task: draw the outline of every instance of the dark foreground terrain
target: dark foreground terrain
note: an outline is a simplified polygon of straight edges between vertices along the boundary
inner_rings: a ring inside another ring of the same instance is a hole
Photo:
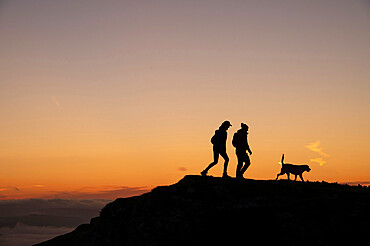
[[[90,224],[81,225],[72,232],[55,238],[37,245],[42,246],[55,246],[60,245],[77,246],[98,246],[133,245],[137,246],[164,245],[172,246],[185,245],[218,245],[247,244],[310,245],[343,245],[347,243],[351,245],[370,245],[370,188],[358,187],[320,182],[297,182],[284,180],[276,181],[226,179],[211,177],[192,176],[188,175],[174,185],[154,188],[151,192],[138,196],[127,198],[121,198],[107,205],[101,212],[100,216],[91,220]]]

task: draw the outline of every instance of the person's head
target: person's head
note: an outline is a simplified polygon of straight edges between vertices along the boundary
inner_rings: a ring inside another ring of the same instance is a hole
[[[241,129],[242,129],[246,131],[248,131],[249,128],[248,125],[247,125],[243,123],[241,123]]]
[[[230,122],[231,121],[225,121],[221,124],[220,129],[228,130],[229,127],[232,126]]]

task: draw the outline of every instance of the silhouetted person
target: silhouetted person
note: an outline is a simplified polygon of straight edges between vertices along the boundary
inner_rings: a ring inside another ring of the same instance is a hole
[[[241,122],[241,129],[240,129],[235,133],[234,134],[232,142],[233,145],[236,149],[236,153],[238,162],[236,172],[236,178],[240,179],[244,179],[243,175],[244,173],[250,165],[250,158],[246,152],[247,150],[251,156],[252,152],[250,149],[247,139],[248,131],[249,127],[245,124]],[[245,163],[244,165],[243,167],[243,163]]]
[[[211,142],[213,145],[214,161],[208,165],[206,169],[201,172],[201,176],[206,176],[209,169],[216,165],[218,163],[219,155],[221,155],[224,159],[225,160],[224,164],[223,177],[229,177],[227,174],[227,170],[229,159],[226,150],[227,131],[230,126],[232,126],[230,122],[228,121],[224,121],[221,125],[218,130],[215,131],[215,133],[211,139]]]

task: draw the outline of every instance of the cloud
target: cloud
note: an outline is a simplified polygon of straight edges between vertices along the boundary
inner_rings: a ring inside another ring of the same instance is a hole
[[[46,186],[42,185],[39,184],[37,185],[21,186],[22,187],[7,186],[9,187],[0,188],[0,191],[11,190],[20,191],[21,189],[32,188],[42,188]]]
[[[19,200],[0,200],[0,246],[23,246],[35,244],[55,237],[59,235],[64,234],[73,230],[77,226],[84,223],[89,223],[90,219],[98,216],[101,210],[110,200],[95,199],[85,200],[50,199],[23,199]]]
[[[64,191],[60,192],[58,191],[44,197],[42,198],[47,198],[76,199],[107,199],[112,200],[121,197],[121,198],[140,195],[149,191],[149,189],[145,187],[131,187],[123,186],[119,187],[111,186],[106,186],[104,187],[86,187],[79,189],[68,191]]]
[[[100,187],[85,187],[65,192],[55,191],[46,199],[30,199],[8,200],[0,200],[0,246],[23,246],[35,244],[53,238],[57,236],[71,231],[80,224],[88,223],[93,218],[98,216],[102,208],[113,199],[119,197],[128,197],[141,194],[150,191],[145,187],[109,186],[104,186]],[[14,190],[15,187],[8,186],[0,189],[10,190]],[[38,184],[31,187],[45,187],[42,185]],[[24,188],[27,186],[19,186],[18,188]]]
[[[326,153],[323,152],[323,148],[319,146],[321,142],[320,140],[315,141],[317,142],[311,143],[305,146],[307,148],[319,154],[324,157],[329,157],[330,155]]]
[[[52,99],[55,104],[55,105],[59,107],[60,105],[60,104],[54,95],[53,97],[52,95]]]
[[[176,170],[181,171],[185,171],[189,170],[185,167],[178,167],[178,169]]]
[[[124,198],[125,197],[140,195],[151,190],[145,187],[112,186],[86,187],[70,190],[58,191],[47,189],[47,187],[41,184],[35,184],[37,185],[24,186],[12,187],[14,186],[0,187],[0,199],[24,199],[34,197],[34,198],[49,199],[54,199],[58,198],[63,199],[107,199],[112,200],[120,197]],[[43,189],[39,192],[34,190]]]
[[[0,218],[4,217],[19,216],[27,216],[36,214],[51,215],[59,215],[63,213],[62,210],[68,211],[70,216],[81,216],[80,211],[95,211],[94,214],[98,212],[102,208],[111,200],[99,199],[83,199],[79,200],[57,199],[22,199],[18,200],[0,200]]]
[[[39,190],[45,188],[45,186],[40,184],[36,184],[38,185],[18,186],[10,186],[0,187],[0,200],[5,199],[22,199],[32,197],[29,195],[36,193],[40,193]]]
[[[321,142],[320,140],[316,140],[318,141],[309,144],[305,146],[307,148],[312,151],[316,152],[317,153],[321,156],[323,156],[318,158],[315,158],[309,160],[312,162],[316,162],[321,166],[322,166],[327,162],[322,158],[322,157],[326,157],[330,157],[330,155],[324,152],[323,153],[323,148],[320,146]]]
[[[15,191],[20,191],[20,188],[16,187],[13,187],[10,186],[6,187],[0,188],[0,191],[12,190]]]
[[[324,158],[316,158],[314,159],[310,159],[311,162],[315,162],[319,163],[320,166],[322,166],[327,162],[322,159]]]
[[[19,223],[15,227],[9,228],[11,227],[6,227],[0,228],[0,246],[26,246],[31,245],[45,241],[65,233],[71,232],[75,228],[63,227],[50,227],[30,226]]]

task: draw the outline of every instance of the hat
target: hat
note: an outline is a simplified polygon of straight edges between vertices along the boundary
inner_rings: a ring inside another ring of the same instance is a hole
[[[231,121],[225,121],[221,124],[227,126],[232,126],[230,122]]]
[[[243,123],[241,123],[241,128],[244,128],[249,129],[248,125],[247,125]]]

